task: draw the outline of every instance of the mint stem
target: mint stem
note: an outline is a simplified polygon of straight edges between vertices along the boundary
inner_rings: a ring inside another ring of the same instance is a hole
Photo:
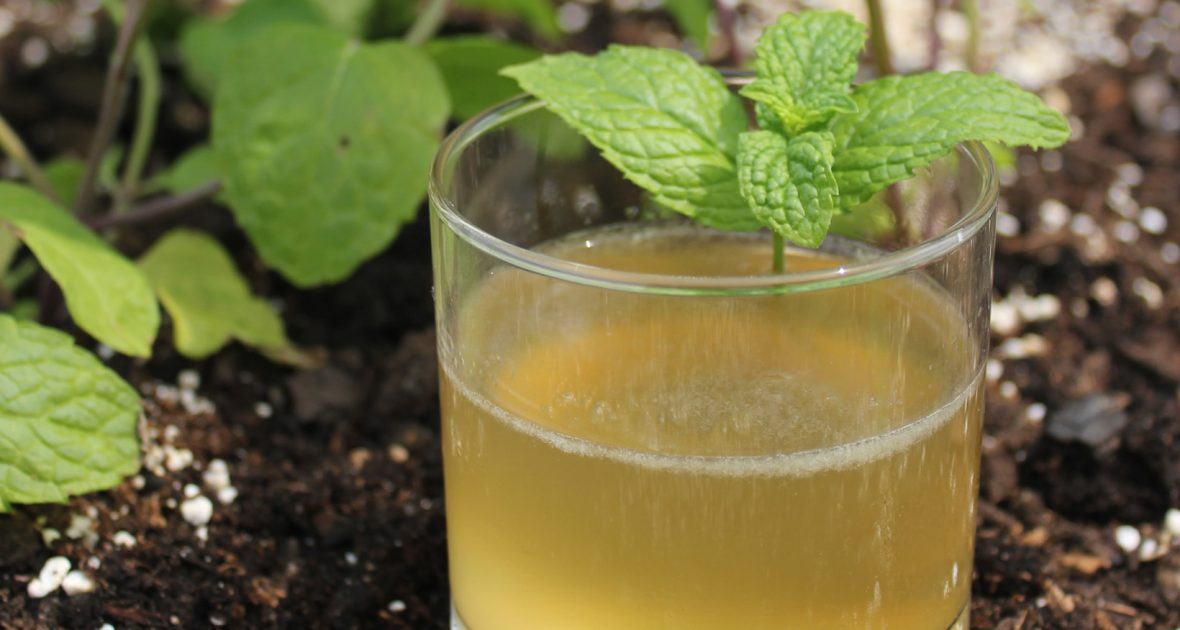
[[[128,0],[115,48],[105,77],[98,121],[87,159],[86,168],[73,209],[76,215],[88,210],[95,193],[95,185],[102,158],[114,135],[126,93],[132,54],[150,4],[152,0]]]
[[[109,214],[88,218],[84,220],[89,227],[96,231],[153,221],[169,217],[201,202],[211,198],[221,191],[222,185],[220,181],[214,180],[178,195],[153,199],[120,214]]]
[[[145,162],[150,149],[155,131],[161,94],[161,73],[154,49],[146,38],[140,38],[135,47],[134,58],[139,77],[139,96],[131,147],[118,190],[115,195],[114,213],[121,213],[126,211],[137,194]],[[121,24],[124,18],[123,7],[114,0],[105,0],[104,5],[114,20]]]
[[[968,23],[968,33],[965,48],[966,61],[968,70],[977,73],[981,71],[979,51],[980,19],[977,0],[963,0],[962,8]]]
[[[772,242],[773,252],[772,273],[783,273],[785,270],[785,258],[784,254],[785,244],[783,235],[777,232],[772,232]]]
[[[870,39],[875,64],[879,75],[884,76],[894,74],[895,70],[892,63],[891,56],[884,19],[884,15],[880,0],[866,0],[869,15]]]
[[[405,43],[412,46],[420,46],[433,37],[441,27],[445,20],[448,0],[430,0],[426,7],[421,11],[405,36]]]
[[[55,202],[60,201],[49,182],[43,171],[20,137],[1,114],[0,117],[0,150],[7,154],[19,165],[34,188]]]

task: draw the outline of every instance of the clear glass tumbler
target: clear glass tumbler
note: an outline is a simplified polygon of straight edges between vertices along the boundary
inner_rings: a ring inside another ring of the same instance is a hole
[[[981,373],[986,357],[997,187],[990,158],[979,144],[966,144],[913,179],[881,194],[869,209],[841,223],[818,251],[787,248],[785,273],[771,274],[772,243],[765,233],[729,233],[698,227],[657,207],[536,101],[521,97],[470,121],[445,141],[434,165],[430,187],[453,627],[480,630],[799,628],[965,628],[970,594],[982,403]]]

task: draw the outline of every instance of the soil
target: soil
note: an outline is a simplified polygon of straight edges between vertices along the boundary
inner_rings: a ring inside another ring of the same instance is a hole
[[[0,628],[25,628],[290,627],[446,628],[448,600],[428,232],[422,219],[405,229],[394,245],[341,285],[299,292],[263,270],[225,212],[210,206],[184,220],[221,235],[261,293],[278,299],[293,338],[323,355],[323,366],[303,373],[275,365],[237,346],[197,365],[175,356],[165,340],[148,364],[115,358],[110,363],[144,392],[144,471],[113,490],[75,499],[67,506],[28,506],[0,519]],[[988,394],[971,620],[973,628],[1174,628],[1180,625],[1180,543],[1163,525],[1166,511],[1180,502],[1180,267],[1160,253],[1163,243],[1180,241],[1180,141],[1152,128],[1131,110],[1132,86],[1151,75],[1177,86],[1160,51],[1123,68],[1089,66],[1062,85],[1086,133],[1049,157],[1019,154],[1020,180],[1004,190],[1008,211],[1023,227],[998,241],[995,275],[997,300],[1017,292],[1058,297],[1060,313],[997,337]],[[63,75],[94,82],[102,56],[55,58],[38,71],[0,74],[0,109],[27,135],[39,155],[84,149],[93,107]],[[1107,190],[1134,163],[1142,169],[1141,183],[1130,187],[1140,205],[1160,208],[1170,221],[1165,235],[1142,234],[1131,244],[1113,238],[1124,218],[1112,210]],[[27,583],[52,555],[64,555],[97,580],[91,595],[27,597]],[[164,111],[163,147],[177,151],[200,136],[205,116],[193,98],[177,88]],[[1083,221],[1056,231],[1046,229],[1041,203],[1056,198],[1097,225],[1089,235]],[[181,517],[187,486],[215,500],[211,523],[198,528]],[[202,476],[215,458],[226,462],[237,499],[223,505]],[[1148,544],[1127,552],[1116,543],[1115,529],[1133,525]],[[49,544],[41,539],[47,529],[66,532],[74,515],[88,515],[91,525]],[[125,234],[123,246],[135,252],[160,228]],[[1012,359],[1012,338],[1020,340],[1028,357]]]

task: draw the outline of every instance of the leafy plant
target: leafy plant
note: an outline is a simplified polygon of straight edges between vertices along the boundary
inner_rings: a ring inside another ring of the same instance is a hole
[[[661,204],[713,227],[747,231],[766,226],[775,236],[775,269],[782,269],[782,239],[816,248],[827,234],[834,216],[846,214],[895,182],[911,177],[915,169],[929,164],[965,141],[978,140],[1036,147],[1058,146],[1070,137],[1065,118],[1032,95],[998,76],[962,73],[889,76],[852,87],[866,28],[846,13],[808,12],[786,15],[764,32],[756,47],[756,79],[740,92],[754,103],[759,129],[750,130],[742,99],[728,89],[720,74],[675,51],[616,45],[593,57],[567,52],[503,70],[600,149],[604,157]]]
[[[116,352],[138,357],[150,357],[161,322],[160,303],[170,317],[175,347],[182,356],[201,360],[236,339],[279,361],[300,364],[307,360],[291,343],[273,306],[253,294],[230,256],[212,236],[182,227],[168,232],[135,262],[117,250],[117,230],[140,222],[161,220],[213,198],[227,206],[264,261],[298,287],[338,281],[390,243],[423,202],[428,168],[453,105],[457,117],[467,117],[516,90],[497,70],[539,56],[531,48],[486,37],[431,39],[446,17],[446,0],[428,0],[401,40],[363,41],[374,19],[399,21],[405,9],[403,0],[248,0],[227,16],[194,18],[182,25],[177,45],[186,79],[211,106],[212,137],[145,179],[163,86],[154,43],[142,34],[151,0],[103,1],[119,33],[103,92],[95,138],[85,161],[62,155],[42,169],[11,126],[0,115],[0,147],[21,167],[29,184],[0,183],[0,304],[8,313],[0,315],[0,513],[15,503],[63,501],[70,495],[109,487],[138,468],[135,426],[141,412],[134,390],[66,335],[27,320],[36,316],[36,302],[23,296],[39,270],[60,288],[69,314],[80,329]],[[543,0],[456,0],[456,4],[499,11],[525,20],[546,37],[558,34],[552,6]],[[139,78],[135,125],[126,152],[113,139],[132,74]]]

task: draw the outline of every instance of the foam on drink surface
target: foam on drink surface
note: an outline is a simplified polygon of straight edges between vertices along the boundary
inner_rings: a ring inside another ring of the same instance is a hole
[[[801,476],[829,470],[837,470],[864,464],[900,451],[928,436],[961,411],[968,398],[975,394],[980,379],[979,375],[941,408],[925,417],[883,434],[840,445],[791,453],[759,456],[681,456],[647,452],[606,446],[548,429],[534,422],[513,414],[478,394],[454,375],[444,360],[441,365],[449,380],[461,396],[514,430],[541,441],[554,448],[575,456],[608,459],[632,466],[685,473],[734,476]]]

